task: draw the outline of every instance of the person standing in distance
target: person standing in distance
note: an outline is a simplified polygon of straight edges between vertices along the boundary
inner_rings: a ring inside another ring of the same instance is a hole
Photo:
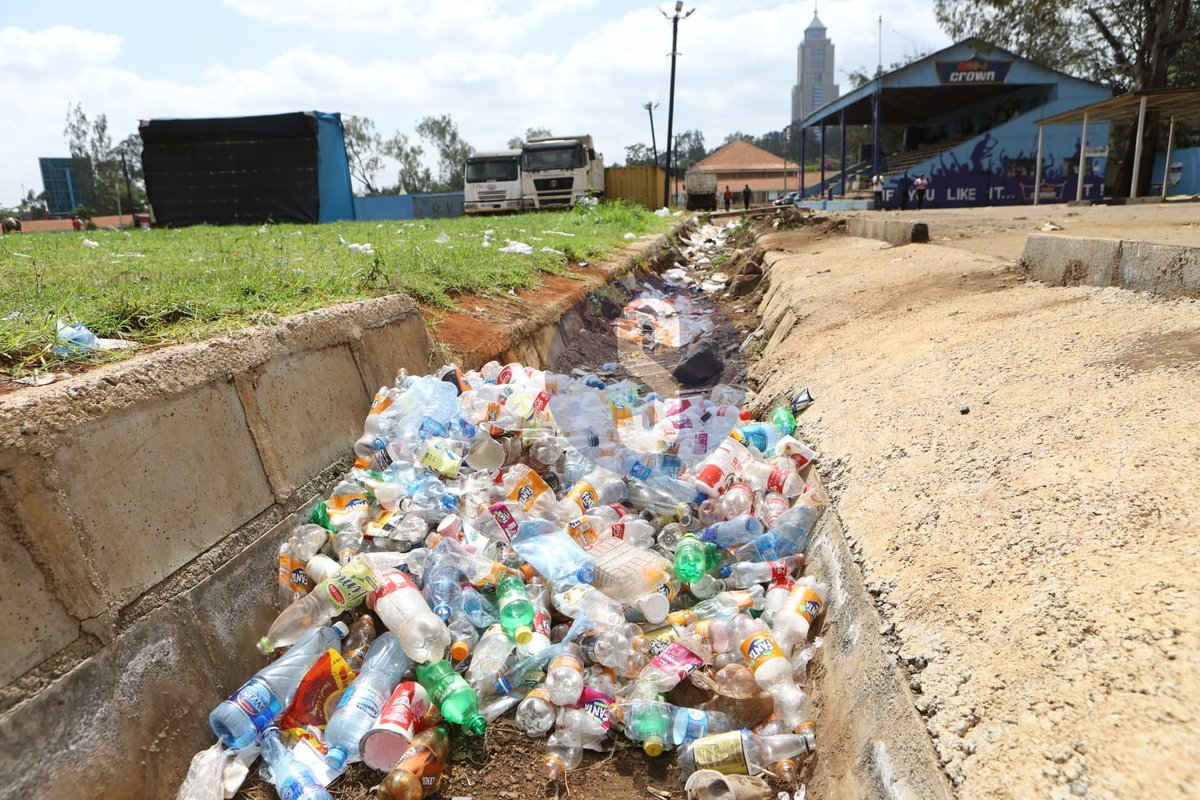
[[[752,191],[746,183],[742,192],[742,197],[744,205],[744,209],[748,211],[750,206]]]
[[[883,210],[884,185],[884,181],[881,175],[877,174],[872,177],[872,188],[874,196],[875,211]]]
[[[729,212],[732,199],[732,193],[730,188],[728,184],[725,189],[723,197],[725,210],[727,212]]]
[[[922,172],[914,182],[913,186],[916,196],[917,209],[922,210],[929,183]]]

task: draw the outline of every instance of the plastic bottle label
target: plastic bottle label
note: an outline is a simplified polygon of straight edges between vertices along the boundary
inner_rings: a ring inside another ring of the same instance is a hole
[[[357,563],[353,561],[344,566],[336,573],[323,581],[319,588],[324,587],[324,591],[335,608],[340,612],[359,605],[377,585],[369,566],[365,561],[358,560]]]
[[[582,547],[586,549],[594,545],[599,540],[599,533],[593,525],[584,517],[580,517],[568,523],[567,529],[572,538]]]
[[[453,478],[457,475],[461,466],[461,458],[436,440],[430,440],[430,445],[426,447],[421,459],[421,463],[444,477]]]
[[[610,535],[615,538],[624,540],[625,536],[626,524],[619,522],[610,525],[609,528]]]
[[[599,496],[595,488],[588,482],[581,480],[572,486],[565,499],[571,500],[584,512],[598,504]]]
[[[789,477],[793,474],[789,471],[778,467],[774,467],[769,474],[767,482],[767,490],[782,493]]]
[[[685,678],[692,672],[704,663],[703,659],[682,644],[676,641],[672,643],[660,653],[651,659],[649,663],[663,673],[676,676],[681,680]]]
[[[541,686],[536,686],[527,693],[526,698],[530,698],[540,700],[551,706],[555,705],[544,688]]]
[[[560,668],[573,670],[581,674],[583,673],[583,665],[579,658],[572,654],[564,654],[558,656],[551,661],[547,670],[547,675]]]
[[[227,700],[234,704],[247,716],[257,732],[261,734],[271,725],[281,709],[279,700],[275,696],[266,682],[258,678],[252,678]]]
[[[610,727],[610,710],[614,698],[593,689],[585,687],[578,702],[576,707],[581,708],[600,724],[604,731],[608,731]]]
[[[630,469],[630,474],[634,477],[641,480],[647,480],[652,474],[651,468],[639,461],[634,463]]]
[[[517,531],[519,526],[514,516],[505,504],[501,503],[496,503],[488,507],[488,509],[506,537],[510,541]]]
[[[501,411],[501,405],[498,403],[490,403],[487,408],[484,417],[484,422],[490,423],[499,418]],[[493,425],[488,425],[487,430],[492,437],[496,437],[501,436],[504,432],[503,428]]]
[[[338,495],[330,498],[326,504],[327,511],[332,513],[337,512],[349,512],[358,509],[366,509],[369,505],[365,493],[353,493],[355,494]]]
[[[820,613],[823,607],[823,598],[811,589],[805,586],[802,593],[796,608],[797,613],[801,615],[811,624]]]
[[[765,632],[756,632],[748,637],[741,643],[740,650],[752,670],[757,672],[760,667],[768,661],[775,658],[782,658],[783,655],[778,645],[770,634]]]
[[[383,706],[387,698],[383,692],[374,687],[363,685],[356,681],[343,694],[337,706],[337,710],[346,707],[355,710],[372,719],[378,718],[382,711]]]
[[[724,774],[749,774],[741,731],[731,731],[724,733],[704,737],[693,742],[692,751],[696,769],[713,769]]]
[[[452,673],[451,677],[439,681],[432,693],[432,700],[437,706],[441,707],[449,696],[463,688],[469,689],[468,685],[462,677],[456,673]]]
[[[789,568],[787,562],[782,560],[766,562],[770,565],[771,574],[770,579],[777,582],[781,581],[789,576]]]
[[[373,592],[370,604],[373,608],[378,601],[399,590],[409,588],[416,591],[415,585],[406,573],[395,570],[390,570],[384,574],[378,588]]]
[[[414,742],[402,756],[394,770],[404,770],[419,778],[423,786],[432,787],[439,783],[442,766],[435,752],[422,742]]]
[[[656,656],[664,651],[669,645],[678,640],[680,634],[677,628],[673,625],[667,625],[662,627],[654,629],[643,634],[648,644],[648,651],[651,656]]]
[[[379,415],[393,404],[393,400],[391,393],[386,389],[381,389],[374,396],[368,415]]]
[[[307,593],[309,586],[308,576],[305,570],[305,564],[288,553],[281,552],[279,556],[278,571],[278,581],[281,587],[287,587],[291,592],[299,594]]]
[[[545,390],[541,390],[536,396],[533,402],[533,409],[538,412],[544,411],[550,402],[551,394]]]
[[[531,510],[539,497],[545,492],[549,491],[549,487],[537,473],[531,470],[517,483],[507,496],[510,501],[516,502],[523,511],[527,513]]]

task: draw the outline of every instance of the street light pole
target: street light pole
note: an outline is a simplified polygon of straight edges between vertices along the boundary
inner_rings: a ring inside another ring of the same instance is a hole
[[[673,29],[672,38],[671,63],[666,157],[667,173],[664,179],[664,206],[669,208],[670,188],[670,182],[673,165],[673,118],[675,87],[678,25],[684,5],[683,0],[677,0],[673,17],[668,17],[664,11],[663,16],[671,20]],[[690,16],[696,9],[691,9],[682,18]]]
[[[653,163],[657,168],[658,162],[658,157],[654,127],[653,110],[658,107],[658,104],[647,102],[642,106],[648,111],[652,138],[652,143]]]

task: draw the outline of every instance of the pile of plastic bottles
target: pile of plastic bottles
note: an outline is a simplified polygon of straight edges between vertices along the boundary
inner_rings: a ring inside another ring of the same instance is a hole
[[[817,455],[794,437],[795,417],[787,407],[776,408],[767,422],[749,422],[738,408],[699,397],[666,400],[625,381],[607,384],[592,374],[561,375],[492,362],[476,373],[449,367],[423,378],[404,375],[377,393],[355,449],[356,465],[280,547],[278,582],[282,611],[258,643],[264,654],[287,650],[211,711],[210,726],[227,751],[261,747],[265,775],[284,798],[328,799],[327,785],[355,760],[385,775],[375,794],[393,800],[427,797],[439,789],[452,735],[478,736],[505,714],[526,736],[546,738],[544,775],[555,781],[580,764],[584,750],[604,750],[611,737],[627,737],[654,758],[671,751],[685,776],[701,769],[795,780],[799,761],[816,747],[803,674],[816,646],[807,640],[828,592],[814,577],[802,577],[806,542],[826,503],[800,472]]]

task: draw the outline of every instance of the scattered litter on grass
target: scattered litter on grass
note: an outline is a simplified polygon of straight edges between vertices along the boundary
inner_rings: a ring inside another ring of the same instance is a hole
[[[508,240],[507,246],[499,249],[499,252],[509,253],[513,254],[530,255],[534,252],[531,245],[518,241]]]
[[[100,247],[99,242],[86,238],[82,239],[82,245],[89,248],[96,248]]]
[[[443,231],[435,238],[435,242],[443,245],[447,244],[451,242],[451,237]]]

